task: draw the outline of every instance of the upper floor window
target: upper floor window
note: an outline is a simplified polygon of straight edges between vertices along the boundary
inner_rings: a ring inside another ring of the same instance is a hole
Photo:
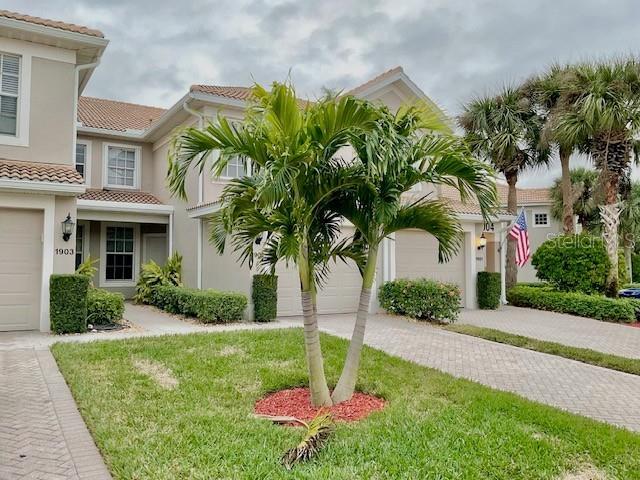
[[[90,176],[90,142],[86,141],[76,141],[75,162],[75,167],[77,172],[84,178],[86,183],[88,183]]]
[[[0,134],[17,136],[17,123],[19,98],[20,78],[20,57],[16,55],[4,54],[0,54]]]
[[[106,187],[129,188],[138,188],[139,180],[140,148],[132,146],[110,145],[106,145]]]
[[[233,157],[227,164],[221,173],[220,178],[227,179],[240,178],[246,174],[246,170],[245,159],[241,157]]]
[[[548,214],[546,213],[534,213],[534,226],[547,226],[549,225],[549,221]]]

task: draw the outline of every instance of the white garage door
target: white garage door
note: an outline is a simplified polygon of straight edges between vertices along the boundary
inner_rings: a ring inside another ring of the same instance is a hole
[[[39,321],[42,258],[42,242],[43,214],[39,211],[0,208],[0,331],[39,329]]]
[[[357,310],[361,284],[361,276],[355,264],[349,260],[346,264],[340,260],[336,263],[330,262],[330,274],[318,294],[318,313],[324,314],[335,313],[352,313]],[[300,283],[296,267],[292,264],[288,268],[282,264],[276,270],[278,277],[278,315],[283,316],[301,315]],[[345,234],[350,235],[350,231],[345,231]]]
[[[406,278],[410,279],[425,278],[456,284],[461,288],[462,296],[462,305],[465,305],[465,259],[463,247],[448,263],[438,263],[438,243],[434,236],[422,232],[409,230],[396,233],[395,247],[396,263],[396,278]]]

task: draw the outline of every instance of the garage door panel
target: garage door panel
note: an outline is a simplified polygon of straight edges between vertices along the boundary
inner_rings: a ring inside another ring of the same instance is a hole
[[[0,233],[0,331],[30,329],[37,329],[39,325],[40,295],[42,259],[42,235],[43,215],[40,211],[0,208],[0,223],[2,227]]]
[[[438,242],[434,236],[418,231],[403,231],[396,233],[396,277],[412,279],[427,278],[443,282],[454,283],[460,287],[462,294],[462,301],[464,306],[465,268],[465,257],[462,249],[447,263],[438,263]]]

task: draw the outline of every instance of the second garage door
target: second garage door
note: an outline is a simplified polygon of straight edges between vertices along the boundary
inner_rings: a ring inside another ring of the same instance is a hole
[[[40,298],[42,257],[42,240],[43,215],[41,211],[0,208],[0,331],[39,329]]]
[[[465,259],[463,247],[448,263],[438,263],[438,243],[434,236],[418,231],[407,230],[396,233],[395,247],[396,263],[396,278],[406,278],[410,279],[425,278],[456,284],[460,287],[462,294],[462,305],[465,305]]]

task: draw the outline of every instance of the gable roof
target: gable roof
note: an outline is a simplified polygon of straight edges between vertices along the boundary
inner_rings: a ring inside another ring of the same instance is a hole
[[[405,72],[401,66],[397,66],[393,68],[382,73],[360,85],[346,92],[345,95],[351,95],[356,96],[376,84],[394,76]]]
[[[78,119],[84,126],[94,128],[124,132],[128,130],[145,130],[156,120],[161,117],[166,110],[162,108],[131,103],[83,96],[79,98],[78,107]]]
[[[225,86],[211,85],[195,84],[190,87],[190,92],[198,92],[238,100],[248,100],[251,96],[251,87],[233,86]]]
[[[0,17],[6,18],[52,28],[101,38],[104,38],[104,34],[99,30],[80,25],[42,18],[5,10],[0,10]]]

